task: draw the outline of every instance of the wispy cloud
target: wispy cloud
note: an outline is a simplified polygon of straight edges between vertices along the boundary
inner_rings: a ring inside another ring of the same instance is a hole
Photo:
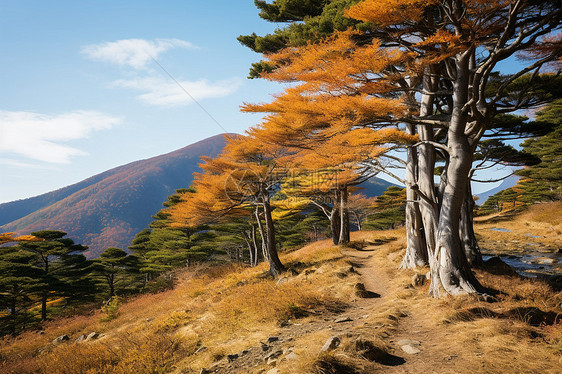
[[[94,111],[77,111],[56,115],[49,115],[32,112],[14,111],[0,111],[0,154],[14,154],[28,158],[53,163],[69,163],[71,157],[84,155],[88,154],[79,149],[60,143],[89,137],[92,132],[110,128],[121,123],[121,119],[113,117]]]
[[[235,78],[213,82],[204,79],[200,79],[196,81],[174,81],[167,79],[152,77],[145,77],[141,78],[114,81],[113,86],[127,88],[142,92],[137,98],[141,101],[151,105],[160,106],[182,106],[191,104],[193,101],[189,96],[196,100],[211,98],[225,97],[233,93],[241,86],[242,82],[241,78]],[[188,96],[185,91],[189,92]]]
[[[81,53],[92,59],[113,63],[124,66],[129,66],[138,69],[144,69],[152,58],[157,59],[159,55],[171,49],[178,48],[196,49],[197,47],[189,42],[178,39],[157,39],[153,40],[137,39],[125,39],[112,42],[107,42],[85,46],[81,49]]]

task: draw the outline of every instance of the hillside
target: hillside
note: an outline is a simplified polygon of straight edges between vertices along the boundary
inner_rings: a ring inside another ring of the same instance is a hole
[[[485,203],[487,199],[497,193],[506,189],[514,186],[521,177],[516,175],[512,175],[502,181],[500,185],[487,191],[481,193],[476,195],[479,199],[475,202],[479,205],[481,205]]]
[[[442,373],[557,373],[562,362],[561,297],[543,282],[526,278],[489,266],[476,270],[478,278],[496,293],[496,302],[492,303],[468,297],[432,299],[427,293],[429,285],[412,271],[399,271],[398,266],[404,251],[404,229],[387,231],[352,233],[352,240],[366,244],[360,249],[335,247],[327,240],[316,242],[290,253],[281,254],[281,260],[293,270],[276,281],[266,276],[265,263],[253,269],[234,266],[211,267],[201,265],[179,271],[177,285],[173,290],[133,298],[122,304],[116,319],[101,322],[102,312],[46,322],[42,334],[29,331],[16,338],[0,340],[0,371],[11,373],[121,373],[144,372],[178,373],[363,374],[376,372],[395,373],[437,372]],[[78,337],[92,333],[100,334],[84,342],[74,342]],[[51,343],[55,338],[67,334],[70,340],[60,343]],[[542,210],[558,210],[560,206],[545,206]],[[529,220],[528,215],[516,221]]]
[[[70,186],[32,198],[0,204],[0,231],[26,234],[34,231],[46,229],[66,231],[76,242],[89,246],[87,257],[95,257],[106,248],[111,247],[127,248],[136,234],[148,226],[152,216],[162,208],[162,202],[177,189],[188,187],[193,179],[193,172],[199,171],[200,156],[216,156],[222,149],[225,143],[223,135],[217,135],[167,154],[117,167]],[[392,184],[379,178],[374,178],[361,184],[362,192],[369,196],[378,196]]]
[[[225,145],[224,135],[217,135],[170,153],[124,165],[94,176],[76,184],[39,196],[0,205],[0,216],[2,220],[1,232],[12,231],[24,233],[45,229],[60,230],[67,232],[75,241],[89,246],[88,257],[95,257],[106,248],[111,246],[127,248],[135,234],[147,226],[152,216],[162,207],[162,203],[175,189],[189,186],[192,180],[192,173],[200,170],[198,166],[201,156],[216,156]]]

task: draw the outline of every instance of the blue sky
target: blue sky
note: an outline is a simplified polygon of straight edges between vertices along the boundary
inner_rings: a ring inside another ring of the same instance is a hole
[[[268,100],[270,94],[280,90],[280,85],[246,78],[251,63],[260,57],[237,42],[236,37],[241,34],[271,32],[277,25],[260,20],[252,1],[216,1],[184,0],[171,1],[1,1],[0,24],[0,82],[0,174],[0,203],[51,191],[125,163],[166,153],[224,131],[240,133],[260,120],[259,116],[239,113],[239,105],[244,101],[254,102]],[[166,75],[150,56],[154,57],[220,124],[222,129]]]
[[[37,195],[63,187],[122,164],[163,154],[226,131],[240,133],[260,120],[260,116],[238,112],[241,102],[269,101],[270,95],[281,90],[282,86],[260,80],[246,80],[250,64],[260,57],[237,42],[237,35],[253,33],[265,34],[280,26],[260,19],[252,0],[113,1],[52,1],[0,0],[0,126],[0,203]],[[177,80],[216,120],[220,126],[186,95],[162,68]],[[475,193],[495,186],[475,186]]]

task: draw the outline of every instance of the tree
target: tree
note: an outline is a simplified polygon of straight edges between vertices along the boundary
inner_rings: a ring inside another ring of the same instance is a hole
[[[197,192],[180,203],[170,209],[171,219],[178,225],[196,225],[221,221],[225,217],[250,217],[252,209],[263,242],[264,254],[270,264],[270,273],[275,277],[279,276],[285,269],[278,256],[274,224],[272,214],[271,198],[279,187],[284,171],[280,164],[284,151],[280,148],[275,149],[271,148],[265,149],[262,143],[253,136],[231,138],[221,154],[214,159],[204,158],[205,163],[201,165],[203,173],[196,173],[193,185]]]
[[[34,255],[34,265],[42,269],[42,275],[40,280],[41,316],[42,321],[47,319],[47,299],[57,294],[69,294],[64,291],[67,284],[64,280],[65,274],[84,264],[85,257],[79,253],[85,251],[87,247],[77,244],[70,238],[64,238],[67,234],[61,231],[47,230],[30,233],[33,236],[42,240],[40,241],[19,242],[18,248]]]
[[[241,36],[237,38],[240,43],[258,53],[273,53],[290,46],[303,46],[312,41],[318,41],[336,31],[343,31],[356,25],[361,26],[361,22],[344,16],[344,9],[359,0],[275,0],[270,3],[260,0],[255,0],[255,4],[260,11],[259,16],[266,21],[278,23],[290,23],[286,28],[278,28],[271,34],[260,36],[254,34]],[[258,78],[264,73],[272,71],[272,66],[265,62],[252,63],[249,78]]]
[[[95,273],[99,274],[105,281],[108,289],[108,297],[111,298],[116,295],[117,287],[120,283],[129,277],[126,276],[139,271],[139,262],[137,257],[128,254],[123,250],[118,248],[110,247],[100,254],[100,257],[96,258],[93,266]]]
[[[31,235],[24,235],[17,237],[13,236],[16,234],[9,232],[7,233],[0,233],[0,245],[9,243],[13,242],[34,241],[42,241],[43,239],[35,237]]]
[[[537,164],[524,168],[515,173],[525,178],[519,184],[521,188],[525,183],[529,188],[534,184],[535,194],[539,188],[542,192],[543,198],[537,200],[557,200],[562,199],[562,145],[560,141],[562,138],[562,100],[557,100],[542,110],[537,113],[537,120],[542,121],[548,121],[557,125],[554,131],[541,137],[527,140],[522,144],[524,151],[536,157],[540,160]]]
[[[375,204],[376,198],[374,197],[366,197],[364,194],[358,193],[351,195],[348,204],[348,208],[353,221],[358,230],[362,231],[362,226],[365,220],[372,211]]]
[[[485,292],[471,271],[460,239],[462,207],[466,199],[475,149],[497,115],[539,106],[553,99],[552,94],[542,88],[557,79],[557,74],[541,74],[541,69],[557,59],[560,49],[559,39],[545,37],[559,27],[560,11],[557,1],[530,2],[518,1],[511,2],[427,1],[395,0],[389,1],[367,0],[349,8],[346,14],[369,25],[369,32],[339,33],[316,44],[286,50],[267,56],[271,62],[260,74],[278,80],[306,82],[299,88],[286,90],[294,104],[276,112],[284,114],[267,121],[270,128],[273,121],[281,135],[295,117],[307,111],[335,138],[339,137],[342,125],[353,123],[354,117],[362,120],[354,125],[386,127],[405,122],[409,134],[418,133],[420,142],[409,148],[407,182],[408,202],[412,201],[412,192],[420,212],[424,235],[416,243],[425,242],[431,270],[431,293],[438,297],[441,288],[453,295],[464,293],[480,293]],[[517,73],[507,76],[493,75],[497,64],[521,51],[527,53],[529,64]],[[374,103],[374,97],[380,104],[383,100],[398,99],[403,106],[402,112],[394,111],[392,116],[382,115],[380,110],[362,118],[364,103]],[[437,154],[446,162],[438,185],[433,181]],[[317,109],[327,102],[328,113],[334,113],[337,107],[341,115],[331,121]],[[412,247],[410,253],[422,256],[421,247]]]
[[[370,230],[379,230],[392,229],[404,224],[405,220],[406,200],[406,189],[395,186],[389,186],[384,192],[383,194],[375,198],[375,202],[372,207],[372,212],[367,217],[364,224],[364,228]]]
[[[18,311],[19,304],[30,301],[38,286],[41,273],[42,270],[32,265],[33,254],[19,250],[15,247],[8,247],[4,248],[0,248],[0,273],[3,275],[0,278],[0,304],[7,307],[10,311],[10,315],[15,315]]]

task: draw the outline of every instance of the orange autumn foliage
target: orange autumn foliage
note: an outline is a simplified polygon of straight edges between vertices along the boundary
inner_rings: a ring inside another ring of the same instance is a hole
[[[247,216],[251,214],[247,208],[256,203],[258,194],[262,192],[261,188],[267,188],[278,181],[283,172],[279,162],[287,152],[280,147],[266,147],[258,140],[251,136],[241,136],[229,139],[222,153],[215,158],[203,157],[204,163],[200,165],[204,172],[194,174],[193,188],[198,192],[182,194],[182,201],[166,211],[171,214],[170,219],[173,227],[189,226],[220,221],[227,216]]]
[[[45,239],[38,238],[34,236],[30,235],[24,235],[16,237],[14,236],[15,234],[11,232],[7,232],[9,233],[0,233],[0,245],[12,242],[29,241],[42,241]]]

